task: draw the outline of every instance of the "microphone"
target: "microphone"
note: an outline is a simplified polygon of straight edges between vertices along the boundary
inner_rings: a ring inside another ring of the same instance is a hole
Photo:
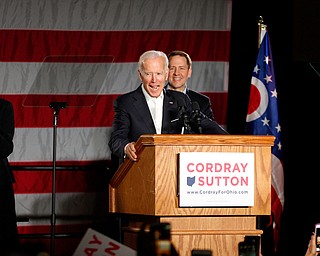
[[[179,119],[183,124],[184,127],[190,134],[191,128],[189,124],[189,119],[188,115],[186,111],[186,107],[185,102],[183,98],[179,98],[177,104],[178,104],[179,114]]]
[[[195,124],[196,125],[198,130],[201,135],[202,133],[201,118],[201,114],[200,107],[198,103],[198,102],[194,101],[196,102],[192,102],[192,119]]]

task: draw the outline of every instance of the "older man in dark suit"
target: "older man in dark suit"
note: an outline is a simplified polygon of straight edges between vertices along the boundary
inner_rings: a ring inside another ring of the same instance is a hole
[[[115,114],[109,144],[112,154],[118,158],[122,162],[125,156],[133,161],[137,161],[135,143],[142,134],[170,134],[193,133],[198,133],[196,125],[191,124],[187,128],[181,117],[183,115],[190,117],[192,113],[191,101],[187,95],[176,91],[164,90],[168,76],[168,58],[163,52],[151,50],[144,53],[140,56],[138,67],[138,76],[142,83],[139,87],[131,92],[122,95],[117,98],[114,103],[114,108]],[[222,127],[213,120],[200,113],[200,123],[203,133],[212,134],[229,134]]]

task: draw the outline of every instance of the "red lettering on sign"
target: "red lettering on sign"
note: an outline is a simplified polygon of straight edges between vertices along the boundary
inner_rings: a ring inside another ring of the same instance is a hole
[[[111,255],[115,256],[116,254],[112,251],[116,251],[120,249],[120,246],[117,244],[111,242],[109,243],[110,247],[105,249],[104,251],[110,255]]]
[[[85,248],[84,251],[85,254],[89,256],[91,256],[95,253],[94,252],[98,251],[98,249],[90,248]]]
[[[94,240],[90,240],[89,243],[90,244],[97,244],[101,245],[102,243],[98,238],[96,235],[93,235],[92,239]]]

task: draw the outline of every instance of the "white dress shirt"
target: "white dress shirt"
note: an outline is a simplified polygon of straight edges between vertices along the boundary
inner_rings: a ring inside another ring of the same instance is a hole
[[[161,134],[162,123],[163,105],[163,98],[164,100],[163,90],[161,93],[159,97],[155,98],[150,96],[146,91],[142,85],[142,90],[147,102],[155,126],[157,135],[158,134]]]

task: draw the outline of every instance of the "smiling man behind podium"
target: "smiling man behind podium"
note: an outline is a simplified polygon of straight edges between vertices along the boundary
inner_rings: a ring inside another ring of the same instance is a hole
[[[198,102],[200,109],[200,111],[208,117],[214,120],[214,116],[212,111],[210,98],[207,96],[189,88],[188,89],[187,83],[188,79],[192,76],[192,61],[190,56],[186,52],[178,50],[174,50],[168,54],[169,64],[169,68],[168,83],[165,88],[171,90],[179,91],[188,95],[192,102]]]

